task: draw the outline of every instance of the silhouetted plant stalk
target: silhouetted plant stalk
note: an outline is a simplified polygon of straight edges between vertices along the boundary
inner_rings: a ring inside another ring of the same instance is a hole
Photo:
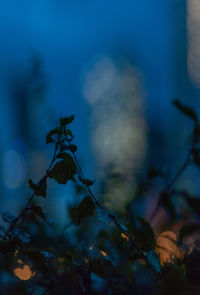
[[[76,153],[75,151],[71,151],[75,162],[78,169],[79,178],[82,183],[86,188],[88,192],[95,204],[97,208],[104,211],[105,213],[109,218],[115,225],[121,233],[123,233],[128,239],[132,245],[134,249],[136,249],[139,255],[147,264],[153,272],[157,275],[157,272],[152,265],[148,260],[147,256],[145,254],[136,243],[128,232],[123,225],[119,223],[115,215],[114,215],[106,210],[104,206],[102,206],[98,200],[96,198],[90,187],[93,183],[94,181],[89,180],[84,177],[82,170],[82,168],[77,158]],[[66,137],[66,138],[69,145],[72,143],[70,141],[67,134]]]
[[[148,222],[139,216],[134,216],[134,220],[127,220],[129,223],[127,227],[120,223],[117,217],[106,209],[96,197],[91,187],[95,181],[85,178],[80,164],[76,155],[77,146],[72,143],[73,137],[72,131],[66,127],[73,121],[74,116],[64,118],[60,118],[60,122],[59,126],[49,132],[46,137],[46,144],[54,143],[54,150],[51,161],[44,175],[41,179],[38,184],[34,184],[29,178],[29,186],[33,192],[26,205],[16,218],[7,218],[0,212],[1,216],[5,222],[9,222],[9,227],[0,238],[0,253],[4,254],[10,251],[16,261],[16,251],[31,261],[47,281],[43,285],[46,291],[52,295],[51,290],[55,288],[69,276],[69,286],[71,283],[71,274],[76,285],[70,288],[74,290],[69,294],[75,294],[77,285],[82,290],[82,294],[93,294],[91,290],[91,272],[101,277],[103,271],[107,274],[102,276],[106,282],[107,288],[111,288],[109,282],[116,282],[115,272],[117,273],[114,263],[111,262],[112,256],[108,260],[103,256],[109,256],[102,250],[98,249],[98,238],[97,236],[96,246],[102,257],[96,256],[94,257],[87,253],[87,248],[82,251],[77,250],[79,256],[71,257],[68,252],[63,254],[58,248],[58,256],[53,256],[53,261],[46,257],[41,249],[32,249],[30,244],[26,244],[20,237],[20,232],[15,233],[15,228],[19,225],[19,221],[26,218],[26,212],[30,211],[47,222],[47,215],[43,212],[42,208],[33,202],[36,196],[40,196],[46,198],[47,182],[48,178],[54,179],[58,184],[66,184],[70,180],[76,182],[78,178],[82,186],[88,193],[77,206],[69,208],[69,213],[71,221],[70,225],[74,224],[79,225],[83,218],[87,218],[93,215],[96,209],[97,214],[105,221],[110,224],[112,223],[117,231],[121,233],[121,236],[126,242],[123,255],[120,251],[122,244],[116,245],[116,249],[119,254],[122,268],[127,266],[127,273],[129,270],[129,261],[134,264],[139,257],[141,259],[137,262],[149,269],[150,273],[158,280],[158,285],[162,286],[162,278],[165,283],[165,275],[170,274],[163,266],[159,264],[159,260],[155,250],[155,234]],[[186,191],[176,191],[174,187],[177,181],[182,175],[192,160],[194,164],[200,167],[200,127],[198,118],[195,112],[189,107],[183,105],[178,101],[173,102],[180,112],[192,119],[194,123],[193,139],[185,160],[176,173],[160,193],[159,198],[153,211],[150,220],[154,217],[161,206],[167,208],[167,203],[173,194],[178,194],[183,197],[191,211],[198,217],[200,216],[200,199],[190,194]],[[192,223],[182,227],[179,233],[178,246],[181,246],[184,239],[187,235],[191,234],[200,229],[199,223]],[[187,265],[183,260],[181,266],[178,261],[173,260],[173,264],[174,270],[177,274],[180,282],[186,281],[185,268]],[[48,269],[50,262],[54,262],[60,271],[57,263],[66,258],[65,254],[67,254],[67,266],[62,275],[54,269]],[[163,176],[163,172],[155,169],[148,174],[147,180],[151,181],[152,177]],[[134,282],[130,287],[124,284],[128,291],[120,294],[132,294],[135,289]],[[135,281],[137,281],[137,272],[133,271],[133,276]],[[104,236],[102,246],[106,245],[107,240]],[[6,248],[11,242],[12,246]],[[127,275],[123,273],[122,279]],[[111,245],[114,240],[110,239]],[[130,250],[134,250],[132,254]],[[132,276],[132,269],[130,273]]]
[[[200,164],[200,153],[198,145],[199,145],[200,139],[200,131],[199,120],[197,115],[193,109],[191,107],[184,105],[177,100],[173,100],[173,105],[183,114],[188,117],[193,121],[194,125],[193,133],[192,138],[192,142],[191,147],[190,147],[185,160],[174,176],[171,180],[160,193],[158,199],[149,219],[150,223],[156,215],[158,211],[162,206],[163,208],[163,199],[162,201],[163,195],[165,198],[169,198],[172,191],[176,183],[185,171],[192,160],[195,164],[199,166]]]
[[[192,154],[192,151],[194,147],[194,143],[192,147],[188,152],[185,160],[177,172],[172,179],[165,187],[160,194],[158,199],[149,219],[150,222],[152,222],[154,217],[155,217],[158,211],[162,206],[162,199],[161,201],[162,194],[169,194],[178,180],[182,175],[187,168],[190,163]]]
[[[17,224],[24,216],[27,211],[30,210],[30,206],[32,203],[37,193],[37,189],[36,191],[34,191],[27,203],[26,205],[19,215],[14,220],[11,224],[8,229],[3,236],[0,236],[2,240],[3,241],[7,240],[7,237],[11,238],[11,234],[9,233],[12,233],[14,229]],[[48,176],[48,174],[52,167],[56,159],[56,155],[58,148],[58,143],[56,143],[52,159],[48,168],[46,171],[45,175],[42,177],[37,186],[38,186],[38,190],[40,190],[40,187],[45,183],[46,183]]]

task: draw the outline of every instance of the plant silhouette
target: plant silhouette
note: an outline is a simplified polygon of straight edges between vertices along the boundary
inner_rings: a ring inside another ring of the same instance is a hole
[[[35,184],[30,178],[28,182],[32,194],[18,216],[14,216],[9,212],[1,210],[0,214],[3,222],[7,225],[7,229],[1,226],[0,244],[1,274],[6,274],[8,279],[0,285],[0,294],[95,294],[120,294],[180,294],[200,294],[200,284],[199,280],[200,270],[199,262],[200,252],[198,237],[200,229],[200,197],[191,195],[189,191],[177,189],[176,184],[189,165],[200,166],[200,124],[198,116],[192,108],[184,105],[179,100],[174,100],[173,105],[184,115],[193,121],[192,138],[185,159],[182,164],[172,176],[167,178],[161,168],[150,167],[142,184],[144,194],[148,194],[148,187],[156,177],[164,178],[165,184],[159,194],[159,198],[148,221],[142,216],[135,215],[128,210],[125,216],[118,216],[108,210],[94,193],[92,187],[95,181],[86,178],[77,156],[77,147],[74,143],[74,136],[70,128],[75,116],[60,118],[59,125],[46,134],[46,143],[53,146],[53,152],[51,161],[42,178]],[[67,185],[71,180],[74,184],[80,197],[74,206],[68,207],[70,222],[63,235],[49,235],[46,226],[52,228],[54,224],[48,215],[38,203],[38,198],[47,198],[48,182],[52,180],[61,185]],[[167,212],[166,228],[178,222],[180,218],[176,211],[176,197],[183,203],[181,217],[187,216],[188,222],[184,222],[180,228],[178,236],[169,230],[162,233],[157,238],[151,224],[161,208]],[[188,240],[195,235],[196,239],[190,247],[186,247]],[[74,227],[74,231],[70,231],[70,227]]]

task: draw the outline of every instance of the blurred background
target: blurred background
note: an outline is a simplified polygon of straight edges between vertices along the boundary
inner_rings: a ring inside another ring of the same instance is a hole
[[[200,69],[200,2],[196,0],[136,1],[62,0],[41,0],[27,1],[0,0],[0,38],[1,42],[0,67],[0,143],[0,208],[16,214],[25,203],[30,193],[27,183],[29,177],[36,183],[42,176],[51,158],[52,147],[45,144],[46,133],[57,125],[61,116],[76,115],[72,127],[75,138],[74,143],[78,145],[78,156],[86,177],[96,180],[94,187],[96,195],[100,195],[106,207],[115,211],[132,198],[137,179],[152,165],[173,170],[181,164],[187,151],[185,147],[187,137],[193,125],[172,107],[171,102],[175,97],[198,110],[199,105]],[[66,206],[73,203],[75,192],[73,185],[62,186],[49,181],[48,199],[40,201],[52,219],[61,227],[67,223],[67,215]],[[198,189],[198,183],[189,177],[189,173],[198,173],[190,170],[181,178],[182,186],[189,184],[191,191]],[[139,206],[135,210],[148,213],[147,203]],[[153,191],[152,198],[157,195]]]

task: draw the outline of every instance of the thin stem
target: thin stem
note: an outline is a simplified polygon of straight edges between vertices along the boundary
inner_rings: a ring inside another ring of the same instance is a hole
[[[143,258],[152,271],[156,274],[157,274],[156,270],[154,268],[148,260],[146,255],[143,252],[137,245],[131,236],[118,221],[116,217],[108,212],[107,211],[100,203],[96,198],[89,185],[85,184],[84,185],[86,186],[87,190],[90,195],[96,206],[97,207],[103,210],[107,213],[109,217],[113,222],[118,229],[119,229],[121,233],[125,234],[125,235],[129,240],[132,245],[138,252],[141,257],[142,258]],[[79,170],[78,174],[84,179],[83,172],[82,174],[82,169],[76,156],[75,152],[72,151],[73,157],[74,160]],[[69,145],[71,144],[70,140],[69,140],[67,135],[66,134],[66,138]]]
[[[88,192],[91,196],[93,200],[97,207],[98,207],[105,210],[104,208],[99,202],[96,198],[92,191],[91,190],[89,186],[90,185],[86,185]]]
[[[166,186],[163,191],[165,193],[169,192],[173,187],[177,181],[186,169],[190,161],[190,158],[192,154],[192,147],[188,152],[188,153],[185,160],[172,179]],[[152,222],[152,221],[155,216],[157,212],[161,206],[160,198],[159,198],[156,203],[156,206],[154,208],[152,213],[151,214],[149,221]]]
[[[192,150],[189,150],[189,151],[187,155],[185,160],[182,165],[177,172],[174,177],[169,184],[168,183],[164,190],[166,192],[170,190],[174,185],[179,178],[185,170],[187,167],[189,163],[192,152]]]
[[[8,237],[10,232],[12,232],[18,222],[21,220],[25,213],[29,208],[36,194],[36,192],[33,192],[33,193],[28,201],[26,205],[19,215],[12,223],[2,238],[1,236],[3,242],[7,237]],[[40,186],[48,178],[48,174],[56,158],[57,148],[58,150],[58,145],[56,142],[55,147],[55,148],[53,156],[49,166],[45,174],[40,181],[38,186]]]

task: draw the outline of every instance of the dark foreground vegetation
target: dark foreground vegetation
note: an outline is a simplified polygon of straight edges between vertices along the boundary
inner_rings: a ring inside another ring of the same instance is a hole
[[[36,295],[45,294],[60,295],[65,294],[74,295],[91,294],[124,295],[128,294],[147,295],[168,295],[179,294],[183,295],[200,294],[200,245],[199,241],[200,223],[200,198],[191,194],[189,190],[178,189],[176,185],[178,180],[190,165],[200,166],[200,124],[198,116],[193,109],[176,100],[172,102],[177,110],[193,121],[193,129],[187,145],[187,155],[181,166],[173,173],[167,176],[163,169],[152,167],[146,169],[146,174],[133,193],[136,199],[147,197],[149,190],[156,182],[156,178],[161,178],[164,185],[155,204],[150,204],[152,211],[151,216],[147,221],[145,217],[136,215],[131,209],[133,204],[128,203],[124,214],[118,214],[111,212],[103,206],[100,198],[95,195],[92,188],[94,181],[86,178],[77,156],[77,147],[74,143],[74,137],[70,128],[74,116],[60,118],[59,126],[49,132],[46,137],[46,143],[52,145],[52,159],[43,177],[36,183],[29,179],[29,186],[32,193],[27,203],[18,216],[14,216],[9,212],[1,210],[0,214],[2,219],[0,242],[0,294],[32,294]],[[54,224],[39,204],[39,198],[47,198],[48,183],[53,180],[62,185],[73,182],[78,196],[73,207],[67,208],[70,221],[63,234],[55,234]],[[152,221],[161,209],[168,214],[162,227],[164,230],[157,235],[152,228]],[[179,223],[178,234],[173,233],[170,229]]]

